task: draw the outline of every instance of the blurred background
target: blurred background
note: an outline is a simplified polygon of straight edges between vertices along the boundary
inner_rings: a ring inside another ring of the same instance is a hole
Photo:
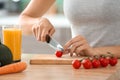
[[[56,1],[53,5],[44,16],[46,16],[54,26],[56,30],[55,34],[52,36],[59,42],[60,42],[61,45],[63,45],[71,38],[70,25],[66,18],[64,17],[63,6],[63,0],[56,0]],[[29,4],[30,0],[0,0],[0,27],[1,25],[0,30],[1,40],[2,38],[2,25],[7,24],[16,24],[18,23],[18,19],[21,12],[25,9],[28,4]],[[36,41],[35,37],[32,35],[28,35],[30,36],[23,35],[22,40],[22,52],[25,53],[45,53],[49,54],[48,53],[52,54],[56,51],[50,47],[45,43]]]

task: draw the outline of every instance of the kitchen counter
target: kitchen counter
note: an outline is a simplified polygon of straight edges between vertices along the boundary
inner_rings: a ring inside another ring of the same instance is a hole
[[[30,59],[33,55],[37,55],[35,54],[23,54],[22,57],[22,61],[26,61],[28,64],[28,66],[26,70],[20,73],[10,74],[4,75],[0,75],[0,80],[120,80],[120,60],[119,60],[117,65],[113,67],[109,66],[105,68],[91,69],[85,69],[81,67],[81,68],[77,70],[75,69],[70,65],[30,65],[29,63]]]

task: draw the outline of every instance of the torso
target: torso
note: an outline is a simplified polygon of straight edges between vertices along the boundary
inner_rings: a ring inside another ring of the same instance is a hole
[[[120,45],[120,41],[119,37],[120,31],[119,33],[120,27],[120,0],[64,0],[64,13],[66,17],[67,17],[71,24],[72,32],[72,36],[74,37],[80,34],[81,35],[82,35],[87,39],[91,46],[105,46],[116,45]]]

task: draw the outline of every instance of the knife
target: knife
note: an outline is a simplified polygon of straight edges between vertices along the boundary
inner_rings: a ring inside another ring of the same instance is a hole
[[[63,47],[59,44],[61,43],[59,43],[53,38],[48,35],[46,35],[46,41],[50,47],[51,46],[53,49],[63,51],[64,50]]]

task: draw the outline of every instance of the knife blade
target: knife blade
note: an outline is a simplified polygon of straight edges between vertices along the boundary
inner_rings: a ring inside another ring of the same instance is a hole
[[[51,46],[53,49],[63,51],[64,50],[60,43],[58,42],[53,38],[48,35],[46,35],[46,41],[50,47]]]

